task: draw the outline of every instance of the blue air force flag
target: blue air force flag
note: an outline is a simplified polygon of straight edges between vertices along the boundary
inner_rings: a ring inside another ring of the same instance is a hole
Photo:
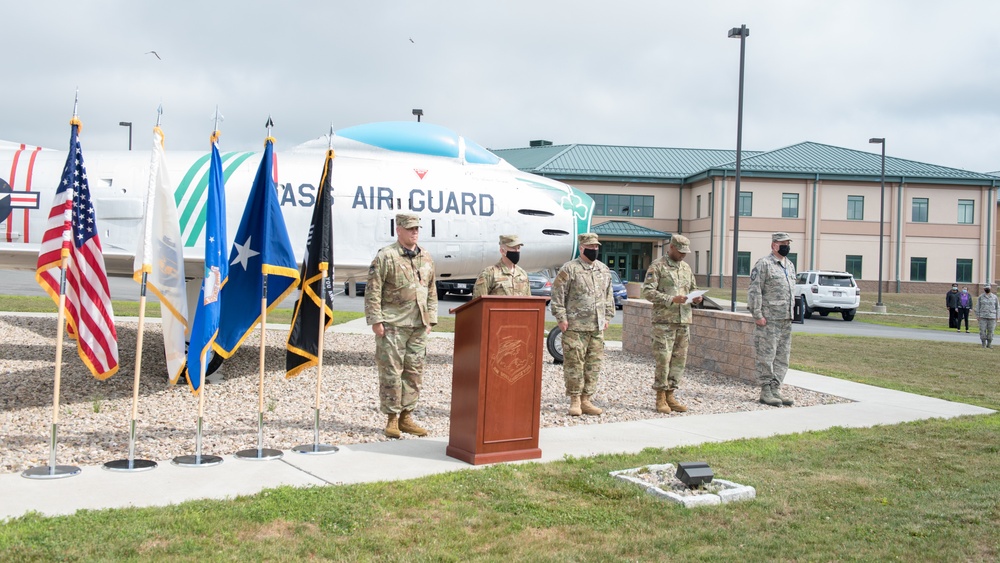
[[[224,358],[230,358],[261,320],[261,303],[264,296],[263,275],[267,273],[267,311],[271,310],[298,286],[299,273],[277,197],[273,147],[274,138],[268,137],[265,142],[265,150],[253,184],[229,258],[229,279],[224,288],[219,333],[214,348]]]

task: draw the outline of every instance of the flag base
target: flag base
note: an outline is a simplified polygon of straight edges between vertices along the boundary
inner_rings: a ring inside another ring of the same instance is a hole
[[[111,471],[122,472],[137,472],[146,471],[154,469],[158,466],[155,461],[143,459],[135,459],[131,460],[125,459],[107,462],[103,465],[104,469]]]
[[[46,466],[38,466],[30,468],[22,472],[22,477],[30,479],[56,479],[75,476],[81,473],[81,468],[69,465],[48,465]]]
[[[172,464],[180,466],[192,467],[214,466],[219,465],[224,461],[221,457],[213,455],[183,455],[173,458]]]
[[[261,461],[266,460],[275,460],[283,458],[283,452],[280,450],[268,448],[249,448],[235,453],[234,456],[240,459],[251,460],[257,460]]]
[[[315,443],[316,444],[311,444],[294,446],[292,450],[298,453],[305,454],[329,454],[336,453],[340,449],[337,447],[332,445]]]

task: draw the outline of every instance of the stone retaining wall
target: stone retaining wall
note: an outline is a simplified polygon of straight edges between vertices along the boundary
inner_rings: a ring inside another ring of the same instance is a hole
[[[687,366],[755,383],[755,350],[753,340],[754,323],[752,317],[746,313],[700,309],[694,309]],[[641,299],[627,299],[623,305],[623,350],[632,354],[652,356],[651,336],[652,332],[651,321],[652,303]]]

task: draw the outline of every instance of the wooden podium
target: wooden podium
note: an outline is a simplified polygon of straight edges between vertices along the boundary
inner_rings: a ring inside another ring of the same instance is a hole
[[[456,314],[449,444],[445,454],[474,465],[539,458],[542,451],[538,448],[545,310],[546,299],[542,297],[498,296],[482,296],[452,310]]]

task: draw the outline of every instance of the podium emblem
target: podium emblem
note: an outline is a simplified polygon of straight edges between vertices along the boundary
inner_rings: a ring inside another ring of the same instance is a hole
[[[500,377],[512,385],[530,373],[534,364],[534,349],[528,345],[531,332],[527,327],[508,327],[501,327],[497,332],[498,350],[489,360],[489,370],[495,375]]]

